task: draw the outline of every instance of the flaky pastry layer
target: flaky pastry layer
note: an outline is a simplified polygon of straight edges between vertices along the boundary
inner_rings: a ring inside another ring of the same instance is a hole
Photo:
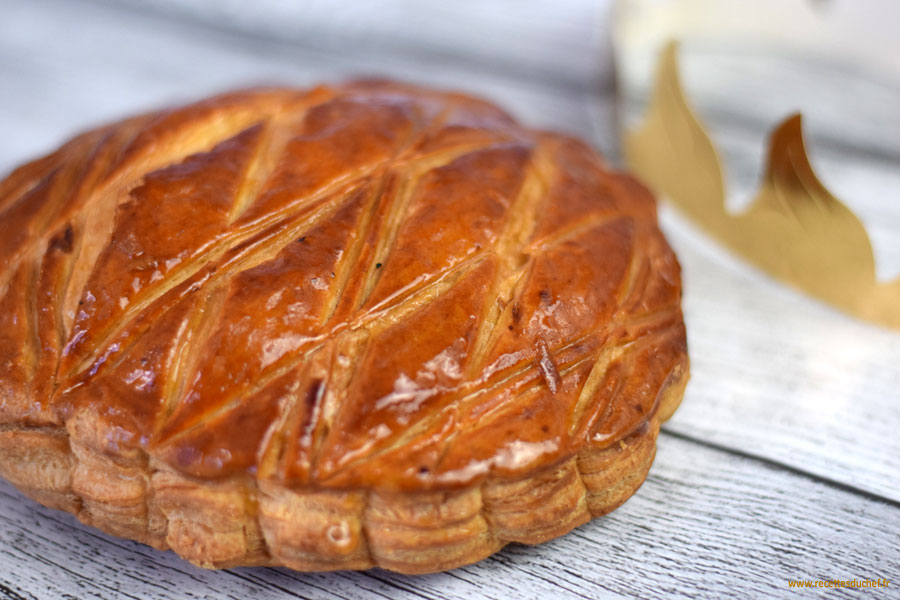
[[[262,484],[247,476],[213,483],[186,476],[153,459],[128,460],[99,453],[79,444],[65,429],[5,427],[0,433],[0,473],[28,496],[46,506],[74,513],[81,521],[113,535],[133,539],[162,550],[170,549],[199,567],[214,568],[248,565],[284,566],[301,571],[364,569],[376,566],[403,573],[428,573],[450,569],[482,560],[511,542],[535,544],[557,537],[593,518],[607,514],[625,502],[642,484],[653,462],[660,420],[667,420],[680,403],[688,375],[683,371],[662,392],[658,414],[650,423],[609,448],[588,447],[560,464],[519,479],[489,478],[477,485],[447,491],[397,492],[290,489]]]

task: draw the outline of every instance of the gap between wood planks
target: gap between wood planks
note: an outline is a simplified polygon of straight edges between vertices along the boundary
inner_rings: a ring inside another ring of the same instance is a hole
[[[10,600],[29,600],[29,598],[33,598],[35,597],[30,595],[27,597],[20,594],[8,587],[0,583],[0,596],[1,596]]]
[[[780,461],[706,440],[687,434],[670,430],[664,426],[659,433],[710,449],[757,462],[777,470],[785,471],[803,478],[823,484],[833,488],[860,496],[870,500],[880,502],[896,508],[900,508],[900,501],[895,500],[850,484],[816,474]]]
[[[822,151],[838,154],[852,153],[856,159],[872,161],[884,168],[894,168],[900,158],[900,147],[897,152],[889,148],[862,145],[854,141],[840,138],[832,131],[819,132],[814,130],[811,134],[803,132],[813,144],[812,155]],[[731,130],[746,131],[750,132],[771,131],[777,123],[770,123],[752,114],[742,114],[737,111],[725,108],[698,103],[696,109],[708,123],[712,123],[721,136]]]

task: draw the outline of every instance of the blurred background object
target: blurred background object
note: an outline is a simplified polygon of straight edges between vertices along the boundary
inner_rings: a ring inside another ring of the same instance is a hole
[[[751,3],[733,0],[623,0],[617,4],[615,27],[616,61],[622,103],[621,126],[632,130],[645,112],[660,49],[670,40],[678,40],[678,68],[686,99],[698,114],[724,162],[728,208],[736,212],[746,208],[758,188],[765,166],[764,156],[767,139],[776,125],[795,112],[802,112],[807,145],[817,171],[827,188],[862,218],[875,248],[877,274],[882,281],[900,275],[900,244],[896,243],[894,208],[900,200],[900,39],[896,34],[900,6],[891,0],[763,0]]]

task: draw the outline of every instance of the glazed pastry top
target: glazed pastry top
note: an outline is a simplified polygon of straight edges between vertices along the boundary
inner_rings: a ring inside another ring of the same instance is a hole
[[[221,96],[186,107],[142,116],[82,134],[52,154],[17,169],[0,183],[0,424],[65,425],[109,453],[144,453],[192,476],[217,478],[245,473],[293,487],[432,489],[466,485],[490,473],[513,476],[571,457],[585,445],[608,446],[641,428],[654,416],[660,392],[687,369],[679,265],[656,225],[655,203],[648,191],[628,175],[615,172],[584,144],[565,136],[525,129],[492,105],[469,97],[387,82],[364,81],[304,90],[262,88]]]

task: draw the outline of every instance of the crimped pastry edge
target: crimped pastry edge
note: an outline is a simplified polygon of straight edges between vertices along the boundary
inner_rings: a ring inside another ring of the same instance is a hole
[[[378,567],[408,574],[438,572],[477,562],[512,542],[536,544],[562,535],[595,517],[605,515],[624,503],[643,483],[654,459],[660,423],[668,419],[680,404],[689,375],[686,365],[676,370],[659,396],[654,416],[641,429],[603,449],[588,445],[568,460],[517,479],[491,477],[468,487],[446,491],[392,492],[365,490],[291,489],[249,477],[212,482],[191,478],[142,453],[137,460],[111,456],[79,443],[68,427],[0,427],[0,474],[26,495],[44,505],[74,513],[80,521],[113,535],[136,540],[161,550],[170,549],[193,564],[206,568],[226,568],[236,566],[284,566],[300,571],[321,571]]]

